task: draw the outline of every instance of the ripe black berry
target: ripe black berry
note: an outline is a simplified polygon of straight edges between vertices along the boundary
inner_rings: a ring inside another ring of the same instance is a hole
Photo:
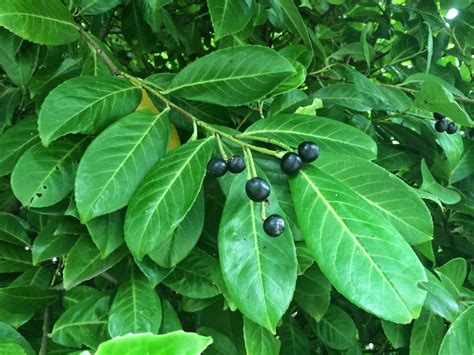
[[[285,228],[286,228],[284,219],[279,215],[275,214],[273,214],[268,217],[265,220],[263,224],[264,231],[270,236],[273,237],[277,237],[282,234],[285,230]]]
[[[436,120],[441,120],[445,118],[446,116],[440,113],[436,112],[435,113],[434,111],[433,116]]]
[[[264,180],[258,177],[255,177],[247,181],[246,186],[246,191],[247,195],[252,201],[259,202],[263,201],[269,197],[270,193],[270,185]]]
[[[315,161],[319,156],[320,154],[320,150],[319,146],[315,143],[310,141],[306,141],[301,143],[300,143],[298,147],[298,152],[303,162],[308,163]]]
[[[454,122],[450,122],[447,126],[446,131],[448,134],[453,134],[457,131],[457,127],[455,123]]]
[[[302,160],[300,156],[294,153],[288,152],[283,157],[280,164],[282,171],[286,174],[290,176],[293,176],[297,174],[301,168],[302,164]]]
[[[215,177],[220,177],[224,175],[227,171],[227,165],[225,161],[221,158],[213,158],[208,162],[207,167],[207,172],[211,175]]]
[[[448,123],[444,120],[438,120],[435,124],[435,129],[436,131],[441,133],[446,131],[447,127],[448,127]]]
[[[230,172],[235,174],[240,173],[245,170],[246,166],[243,156],[237,155],[236,156],[232,156],[227,162],[227,167]]]

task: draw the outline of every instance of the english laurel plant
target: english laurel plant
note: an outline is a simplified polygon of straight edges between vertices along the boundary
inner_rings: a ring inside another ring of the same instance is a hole
[[[59,354],[88,352],[101,355],[130,354],[199,354],[254,355],[395,353],[457,355],[474,354],[474,200],[473,69],[474,6],[470,1],[226,0],[0,0],[0,354]]]

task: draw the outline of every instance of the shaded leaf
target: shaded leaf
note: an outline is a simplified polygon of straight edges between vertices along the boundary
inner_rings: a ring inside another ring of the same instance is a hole
[[[250,20],[252,14],[251,7],[246,1],[236,0],[207,0],[209,10],[216,40],[218,40],[225,36],[233,34],[242,30]]]

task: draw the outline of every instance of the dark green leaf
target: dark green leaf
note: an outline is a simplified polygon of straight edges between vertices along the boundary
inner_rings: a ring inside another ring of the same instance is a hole
[[[113,213],[98,217],[88,222],[87,227],[93,241],[100,251],[102,258],[106,258],[124,243],[124,235],[123,228],[124,224],[125,210],[122,209]]]
[[[324,344],[334,349],[341,350],[347,350],[356,342],[357,336],[357,330],[353,320],[351,318],[345,311],[335,305],[331,305],[326,313],[317,326],[318,336]]]
[[[415,320],[412,330],[410,340],[410,354],[437,354],[445,332],[443,319],[440,317],[427,310],[423,310],[417,320]]]
[[[246,318],[244,318],[244,334],[245,346],[247,355],[261,355],[259,354],[278,355],[280,352],[280,348],[281,344],[279,340],[271,333],[265,328],[253,322]]]
[[[24,245],[29,246],[30,244],[29,239],[27,235],[22,222],[19,218],[14,215],[7,213],[0,212],[0,240],[10,243],[18,245]]]
[[[251,18],[251,7],[248,2],[240,0],[207,0],[209,10],[214,30],[216,40],[218,40],[225,36],[233,34],[240,31],[244,28]]]

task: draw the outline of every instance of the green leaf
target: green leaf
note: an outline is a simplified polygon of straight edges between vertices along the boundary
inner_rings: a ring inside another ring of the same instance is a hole
[[[328,309],[330,302],[331,285],[326,277],[325,277],[317,266],[313,264],[312,266],[305,271],[305,273],[298,278],[294,298],[295,303],[318,322],[319,322]]]
[[[197,355],[202,353],[212,342],[212,338],[199,335],[195,333],[189,333],[182,331],[176,331],[164,335],[142,334],[135,334],[113,339],[101,344],[98,349],[96,355],[122,355],[125,353],[128,355],[137,355],[148,354],[161,355],[176,354]]]
[[[144,53],[152,50],[156,43],[156,38],[151,28],[145,20],[144,20],[139,8],[136,0],[132,0],[124,9],[122,13],[122,32],[126,40],[135,51]]]
[[[28,286],[33,286],[37,288],[41,288],[44,289],[49,288],[52,276],[52,272],[50,270],[43,267],[40,267],[32,269],[26,271],[19,276],[11,283],[10,283],[9,287]]]
[[[160,299],[157,293],[151,285],[148,280],[132,267],[129,279],[119,287],[111,307],[109,315],[108,327],[109,333],[112,337],[122,336],[131,333],[143,333],[145,332],[158,333],[162,318],[162,312]]]
[[[161,335],[182,329],[181,323],[177,313],[171,304],[167,299],[163,299],[162,306],[162,322],[160,331]]]
[[[249,355],[258,355],[262,354],[271,355],[278,355],[280,351],[281,342],[271,333],[265,328],[253,322],[246,318],[244,318],[244,335],[246,354]]]
[[[42,104],[38,120],[39,132],[43,145],[47,146],[53,141],[60,137],[70,133],[81,133],[96,134],[114,121],[135,110],[141,100],[141,89],[133,85],[126,79],[108,76],[85,76],[68,80],[51,91]]]
[[[100,293],[88,297],[64,311],[55,323],[50,336],[55,343],[67,346],[71,346],[77,348],[81,348],[83,344],[92,348],[96,348],[102,342],[108,338],[107,329],[107,316],[109,300],[110,296],[106,294]]]
[[[353,303],[365,310],[383,319],[398,323],[408,323],[418,316],[427,294],[418,288],[418,283],[427,279],[423,268],[417,257],[403,238],[378,210],[347,186],[315,167],[309,166],[298,174],[295,179],[290,179],[290,186],[299,224],[305,240],[321,270],[336,289]],[[361,288],[356,285],[366,285]]]
[[[474,351],[474,339],[472,336],[472,330],[474,327],[474,306],[470,306],[452,323],[445,336],[441,344],[439,351],[439,355],[462,354],[472,354]]]
[[[172,268],[168,269],[162,267],[157,264],[147,256],[145,256],[142,261],[135,260],[135,262],[142,272],[148,279],[153,287],[155,287],[170,274],[173,270]]]
[[[89,236],[83,236],[76,242],[66,257],[64,269],[63,280],[65,289],[69,289],[106,271],[120,261],[126,254],[126,248],[120,248],[103,260],[99,251],[91,240]]]
[[[429,310],[435,314],[439,315],[451,322],[456,318],[459,312],[459,306],[456,299],[451,294],[441,282],[428,270],[426,270],[426,274],[428,278],[427,282],[422,283],[421,287],[427,291],[427,295],[424,307]]]
[[[293,0],[280,0],[279,3],[285,13],[288,17],[305,44],[308,48],[312,50],[312,44],[304,21],[295,4]]]
[[[56,257],[60,257],[68,253],[77,240],[75,236],[71,235],[57,234],[55,233],[58,227],[57,222],[53,221],[45,226],[34,240],[32,251],[32,255],[33,265],[36,265],[41,262]]]
[[[461,199],[460,194],[456,191],[445,187],[438,183],[432,175],[424,159],[423,159],[421,163],[421,171],[423,180],[420,190],[431,194],[442,202],[446,204],[454,204],[458,203]]]
[[[148,110],[133,113],[117,121],[106,129],[89,145],[84,154],[79,165],[75,185],[75,199],[82,223],[85,223],[96,217],[113,212],[125,206],[144,177],[166,152],[168,146],[169,136],[168,109],[157,115]]]
[[[57,297],[57,291],[49,289],[42,289],[35,286],[18,286],[14,287],[0,288],[0,308],[1,308],[14,313],[19,310],[23,313],[33,312],[41,308],[55,300]]]
[[[75,41],[79,36],[71,15],[66,7],[58,0],[3,0],[0,4],[0,26],[3,26],[17,35],[32,42],[47,45],[59,45],[69,43]]]
[[[78,6],[80,9],[80,14],[85,15],[94,15],[101,14],[108,11],[121,4],[121,0],[78,0]]]
[[[357,340],[357,329],[351,317],[343,310],[335,305],[331,305],[325,315],[317,325],[317,330],[318,336],[324,344],[334,349],[341,350],[348,350]]]
[[[37,123],[35,118],[31,117],[17,122],[15,125],[2,134],[0,136],[0,150],[2,154],[0,157],[0,176],[10,174],[21,155],[32,146],[39,142],[39,138],[37,130]]]
[[[285,58],[269,48],[258,46],[241,46],[218,50],[199,59],[181,70],[171,83],[166,92],[192,100],[208,102],[224,106],[238,106],[253,102],[265,96],[286,79],[295,73],[293,65]]]
[[[5,354],[9,354],[8,352],[4,352],[5,348],[9,349],[9,351],[18,349],[22,351],[21,353],[15,352],[10,353],[15,354],[35,355],[36,353],[31,346],[22,335],[13,328],[4,322],[0,322],[0,353]],[[16,347],[12,347],[11,344],[17,345]]]
[[[197,248],[196,247],[186,259],[176,266],[175,270],[162,282],[167,286],[178,293],[191,298],[202,299],[213,297],[220,293],[213,281],[212,276],[219,271],[217,261],[212,257],[203,251]]]
[[[318,90],[313,96],[317,98],[322,99],[326,107],[332,104],[340,105],[347,108],[363,112],[371,110],[371,106],[366,97],[360,92],[355,84],[349,83],[341,83],[327,86]]]
[[[209,355],[207,354],[218,355],[240,355],[236,347],[230,338],[224,334],[220,332],[210,328],[206,327],[199,327],[197,330],[198,333],[205,336],[209,336],[213,338],[213,343],[207,348],[204,354]]]
[[[452,184],[460,181],[474,174],[474,142],[467,140],[463,139],[464,149],[461,157],[455,165],[451,167],[451,171],[450,182]]]
[[[31,253],[23,247],[21,247],[2,242],[0,245],[0,273],[21,272],[26,271],[33,268],[31,261]]]
[[[454,121],[460,124],[468,127],[472,127],[473,123],[466,111],[455,101],[453,95],[441,84],[437,81],[426,79],[423,83],[421,90],[417,93],[415,103],[418,107],[423,108],[431,112],[438,112],[444,114]]]
[[[205,173],[205,167],[213,150],[214,138],[208,138],[187,143],[174,150],[155,166],[145,178],[136,190],[129,203],[125,220],[125,240],[131,252],[138,260],[142,260],[147,253],[151,252],[165,240],[169,239],[172,232],[185,217],[195,201],[200,190]]]
[[[275,326],[287,309],[292,298],[295,287],[297,267],[295,248],[289,228],[277,238],[269,238],[263,230],[260,205],[249,200],[245,193],[246,178],[243,173],[234,177],[225,205],[220,224],[218,242],[219,254],[223,277],[230,295],[240,311],[249,319],[275,333]],[[281,214],[281,210],[275,197],[270,195],[271,204],[266,209],[267,216],[276,213]],[[258,174],[264,179],[264,174]]]
[[[180,262],[187,257],[198,241],[203,229],[204,223],[204,193],[200,193],[197,198],[192,207],[183,220],[177,227],[172,234],[171,237],[165,240],[153,251],[149,254],[150,258],[163,267],[168,268],[176,266]]]
[[[251,7],[248,2],[240,0],[207,0],[207,2],[215,35],[215,39],[218,40],[224,37],[242,31],[251,18],[252,14]]]
[[[313,117],[305,115],[281,115],[274,117],[260,120],[251,125],[241,136],[250,138],[253,136],[263,138],[268,138],[277,140],[293,147],[297,147],[299,143],[306,140],[315,142],[320,146],[322,154],[325,152],[331,152],[361,157],[367,159],[372,159],[376,157],[377,151],[376,143],[367,135],[355,128],[334,120],[321,117]]]
[[[25,207],[45,207],[54,205],[65,198],[73,189],[77,163],[88,141],[88,137],[67,137],[56,142],[48,148],[43,147],[39,142],[33,146],[20,157],[12,173],[11,180],[12,190],[17,198]]]
[[[61,301],[63,308],[67,309],[77,304],[86,298],[90,296],[99,294],[100,291],[98,289],[88,286],[80,285],[64,292]]]
[[[112,213],[95,218],[87,223],[87,228],[93,241],[99,250],[103,259],[107,257],[124,243],[124,234],[123,230],[125,214],[125,210],[123,209]]]
[[[354,157],[342,156],[338,154],[326,154],[322,153],[317,163],[318,168],[347,186],[375,208],[388,220],[410,245],[420,244],[432,240],[433,226],[429,210],[416,192],[399,178],[373,163]]]
[[[29,246],[30,242],[23,225],[21,219],[13,215],[8,213],[0,212],[0,240],[10,243],[18,245],[24,245]]]
[[[410,340],[410,354],[422,355],[437,354],[445,332],[443,319],[429,311],[424,309],[421,313],[419,318],[415,320],[412,330]]]
[[[448,283],[454,287],[459,289],[463,286],[465,279],[467,275],[467,264],[465,259],[461,258],[455,258],[450,260],[441,266],[436,268],[435,270],[438,275],[443,283]]]
[[[278,329],[278,333],[280,337],[281,342],[281,346],[280,355],[309,355],[311,350],[311,346],[309,342],[308,338],[296,321],[293,317],[288,317]]]
[[[410,333],[411,329],[409,325],[398,324],[382,320],[381,323],[384,332],[394,349],[398,349],[400,348],[407,347],[409,344]],[[424,312],[422,309],[422,314]]]

